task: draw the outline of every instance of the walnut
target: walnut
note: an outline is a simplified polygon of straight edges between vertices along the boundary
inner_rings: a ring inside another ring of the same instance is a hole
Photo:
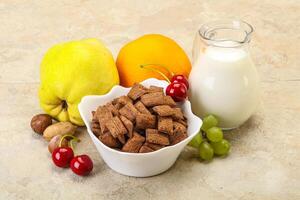
[[[44,114],[39,114],[37,115],[36,115],[32,118],[31,123],[31,127],[33,131],[37,133],[42,135],[45,129],[52,124],[52,117],[50,115]]]

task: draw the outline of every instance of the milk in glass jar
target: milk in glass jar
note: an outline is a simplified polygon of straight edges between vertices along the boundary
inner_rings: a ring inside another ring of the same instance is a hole
[[[215,114],[219,119],[219,126],[225,129],[230,129],[238,127],[248,119],[254,112],[258,103],[259,97],[259,85],[257,72],[249,53],[249,45],[253,29],[251,25],[243,21],[237,20],[223,20],[219,21],[214,21],[203,25],[197,33],[194,43],[193,54],[193,67],[189,78],[190,86],[190,92],[189,97],[192,104],[193,112],[198,116],[202,117],[208,114]]]

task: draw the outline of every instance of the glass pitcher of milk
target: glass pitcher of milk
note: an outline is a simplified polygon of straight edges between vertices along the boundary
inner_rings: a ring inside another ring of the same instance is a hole
[[[225,129],[230,129],[238,127],[248,119],[254,112],[258,103],[259,97],[259,87],[257,71],[251,59],[249,52],[249,45],[253,29],[251,25],[243,21],[237,20],[222,20],[211,22],[203,25],[197,33],[194,43],[193,52],[193,64],[191,73],[189,77],[190,85],[190,92],[189,97],[192,104],[192,109],[195,114],[202,117],[208,114],[213,114],[217,116],[220,122],[219,126]]]

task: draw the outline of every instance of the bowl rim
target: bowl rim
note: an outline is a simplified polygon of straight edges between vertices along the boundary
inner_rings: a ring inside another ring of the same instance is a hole
[[[180,145],[188,140],[191,140],[200,131],[202,123],[202,120],[192,112],[191,105],[190,101],[187,98],[184,103],[188,103],[187,104],[187,107],[190,114],[195,120],[199,122],[199,127],[198,125],[197,131],[194,132],[186,138],[178,143],[174,145],[167,146],[160,149],[152,152],[140,153],[135,153],[119,151],[114,149],[107,146],[100,140],[95,136],[90,128],[90,125],[87,124],[91,123],[85,118],[83,113],[82,112],[82,106],[84,102],[91,98],[101,98],[105,96],[109,96],[113,90],[116,90],[117,88],[122,89],[129,89],[132,87],[124,87],[120,85],[116,85],[112,87],[112,88],[109,92],[103,95],[88,95],[83,97],[78,105],[78,108],[81,116],[84,122],[90,137],[93,137],[97,142],[106,149],[112,152],[117,153],[121,155],[140,156],[150,156],[163,151],[169,151],[173,149],[178,148]],[[161,82],[166,85],[170,84],[168,82],[163,80],[159,80],[155,78],[151,78],[145,80],[139,83],[142,84],[148,82],[152,84],[151,82],[154,82],[154,86],[156,82]],[[165,90],[165,85],[164,88]]]

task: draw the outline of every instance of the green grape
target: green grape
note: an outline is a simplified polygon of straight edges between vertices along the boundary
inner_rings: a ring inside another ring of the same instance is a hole
[[[213,115],[207,115],[207,116],[203,118],[203,123],[201,129],[206,132],[209,128],[216,126],[217,126],[218,122],[218,119]]]
[[[188,145],[194,147],[195,148],[199,148],[199,147],[202,142],[202,135],[200,131],[189,143]]]
[[[209,141],[214,142],[220,142],[223,138],[223,133],[221,129],[217,127],[213,127],[209,129],[208,129],[206,133],[206,135]]]
[[[223,139],[219,142],[211,142],[211,145],[213,149],[215,154],[218,155],[225,155],[229,152],[230,148],[230,143],[225,139]]]
[[[205,160],[211,160],[213,157],[214,153],[213,149],[209,143],[205,141],[206,142],[202,142],[199,147],[199,152],[200,158],[204,159]]]

